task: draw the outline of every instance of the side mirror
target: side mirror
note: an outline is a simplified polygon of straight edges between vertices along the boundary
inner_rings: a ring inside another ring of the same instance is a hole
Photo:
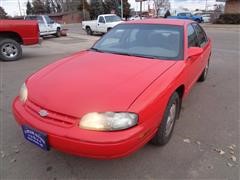
[[[203,51],[203,49],[199,47],[191,47],[189,48],[188,49],[188,58],[200,55]]]

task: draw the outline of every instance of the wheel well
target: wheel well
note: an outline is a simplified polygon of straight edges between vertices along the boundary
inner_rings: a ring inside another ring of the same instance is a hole
[[[7,38],[12,39],[21,44],[23,43],[23,41],[21,37],[18,33],[12,32],[0,32],[0,38]]]
[[[90,26],[86,26],[86,29],[89,28],[91,29]]]
[[[58,27],[57,26],[57,30],[60,30],[62,28]]]
[[[186,86],[183,85],[179,86],[176,90],[176,91],[181,99],[183,98],[185,87]]]

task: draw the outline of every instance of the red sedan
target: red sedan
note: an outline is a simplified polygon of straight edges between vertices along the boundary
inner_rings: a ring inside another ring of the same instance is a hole
[[[150,141],[156,145],[163,145],[168,142],[173,132],[175,121],[179,117],[182,100],[189,92],[196,81],[204,81],[207,75],[211,50],[211,41],[198,23],[189,20],[153,19],[134,21],[120,24],[106,34],[89,50],[78,53],[49,65],[28,78],[21,88],[19,96],[13,101],[13,112],[17,121],[21,126],[26,139],[45,150],[54,148],[64,152],[87,157],[108,159],[126,156],[132,153]]]

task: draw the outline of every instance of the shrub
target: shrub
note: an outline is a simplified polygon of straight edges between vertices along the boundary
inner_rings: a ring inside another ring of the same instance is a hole
[[[240,24],[240,13],[236,13],[234,14],[221,14],[218,19],[215,19],[217,20],[213,23],[218,24]]]

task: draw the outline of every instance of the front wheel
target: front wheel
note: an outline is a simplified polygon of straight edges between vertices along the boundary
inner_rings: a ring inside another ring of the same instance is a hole
[[[197,19],[196,22],[201,23],[201,20],[199,19]]]
[[[61,32],[60,28],[57,28],[55,35],[56,37],[60,37],[61,36]]]
[[[163,119],[162,120],[159,128],[154,137],[152,138],[151,143],[155,145],[159,145],[161,146],[166,144],[170,139],[174,128],[175,122],[178,117],[178,115],[180,111],[180,102],[181,104],[180,98],[177,92],[174,92],[172,96],[171,96],[166,108]]]
[[[0,59],[2,59],[4,61],[14,61],[20,59],[22,56],[22,49],[20,44],[14,40],[12,39],[0,39]]]

